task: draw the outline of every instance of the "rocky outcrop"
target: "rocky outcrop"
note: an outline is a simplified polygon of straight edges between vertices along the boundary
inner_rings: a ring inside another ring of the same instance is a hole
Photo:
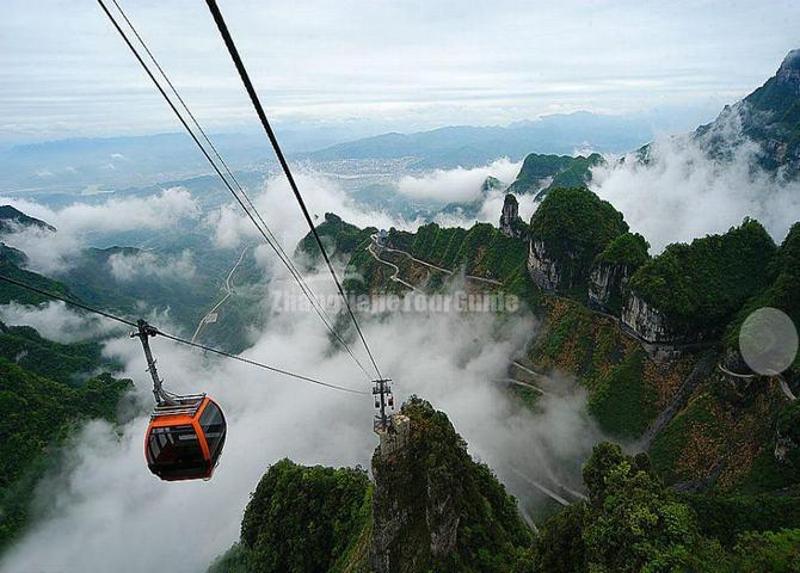
[[[505,197],[504,203],[500,220],[500,230],[507,236],[514,238],[522,238],[525,233],[525,224],[519,216],[519,205],[515,196],[509,193]]]
[[[428,402],[413,398],[403,406],[401,414],[392,418],[397,433],[385,432],[372,460],[374,483],[372,510],[372,535],[369,560],[370,569],[377,573],[407,573],[429,571],[511,571],[519,550],[530,542],[529,532],[516,511],[515,503],[486,467],[473,461],[466,450],[466,445],[442,412],[436,412]]]
[[[650,305],[633,292],[626,298],[621,317],[622,323],[633,331],[638,337],[647,342],[654,343],[667,343],[675,341],[675,335],[669,327],[666,317],[657,309]]]
[[[532,240],[529,245],[528,270],[533,281],[540,289],[547,291],[553,291],[557,289],[561,283],[561,274],[556,261],[548,256],[545,246],[543,241]]]
[[[588,295],[590,306],[615,314],[620,311],[625,287],[633,271],[628,265],[603,262],[599,262],[594,266],[590,275]]]
[[[585,295],[591,270],[598,256],[616,239],[629,231],[622,215],[609,203],[600,199],[596,194],[585,188],[556,188],[548,194],[532,216],[529,228],[529,248],[528,269],[533,281],[542,289]]]

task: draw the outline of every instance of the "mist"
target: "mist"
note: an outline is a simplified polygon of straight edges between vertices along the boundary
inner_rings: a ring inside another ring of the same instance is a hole
[[[152,342],[162,376],[171,392],[206,391],[221,403],[229,422],[229,437],[219,466],[211,482],[165,484],[149,474],[141,451],[150,395],[141,348],[126,336],[107,341],[104,352],[126,365],[124,375],[136,380],[135,399],[142,406],[131,420],[118,428],[103,422],[91,422],[64,448],[62,463],[39,485],[34,504],[36,517],[29,531],[8,551],[0,566],[5,573],[45,570],[138,572],[163,567],[179,573],[201,571],[237,539],[241,517],[250,493],[270,464],[286,456],[302,464],[367,467],[378,438],[372,433],[372,397],[347,394],[280,377],[236,362],[213,360],[159,338]],[[398,313],[382,317],[363,317],[362,328],[385,374],[394,378],[397,402],[417,393],[447,413],[475,456],[489,463],[504,480],[511,464],[538,479],[547,479],[563,459],[582,459],[599,435],[586,414],[585,397],[564,386],[562,394],[542,401],[542,413],[534,415],[514,402],[498,380],[504,377],[511,358],[519,354],[535,333],[536,323],[524,310],[504,319],[490,313]],[[326,333],[313,313],[289,312],[267,307],[269,326],[244,356],[350,387],[369,391],[370,385],[344,352],[331,353]],[[524,496],[526,490],[512,488],[513,493]],[[574,485],[577,475],[563,477]]]
[[[189,191],[184,188],[174,187],[144,198],[111,198],[100,204],[77,203],[58,209],[53,209],[34,201],[0,196],[0,204],[9,204],[24,213],[56,227],[56,232],[34,226],[20,227],[14,232],[1,236],[4,242],[24,252],[28,258],[27,268],[47,274],[63,272],[69,267],[73,258],[79,255],[88,235],[92,233],[107,233],[146,229],[156,231],[176,226],[183,221],[199,217],[199,206]]]
[[[8,304],[0,305],[0,320],[10,326],[19,325],[29,326],[37,330],[42,337],[61,343],[72,343],[104,336],[111,333],[120,331],[119,325],[95,316],[89,317],[77,313],[67,307],[65,303],[58,301],[47,302],[37,306],[23,305],[13,301]]]
[[[481,194],[481,188],[487,177],[492,176],[507,184],[513,181],[521,168],[522,162],[513,162],[506,158],[500,158],[487,165],[468,169],[459,166],[453,169],[437,169],[421,175],[407,175],[400,178],[397,184],[398,192],[414,199],[431,201],[440,203],[459,202],[468,202],[478,199]]]
[[[781,242],[794,222],[800,220],[800,182],[785,182],[764,172],[757,164],[758,147],[742,138],[736,125],[725,125],[724,139],[735,144],[728,149],[730,161],[719,161],[709,157],[703,143],[687,136],[657,139],[652,145],[649,164],[643,165],[631,154],[621,163],[613,158],[606,164],[593,168],[591,189],[623,213],[632,231],[641,233],[651,243],[651,254],[657,254],[672,242],[687,242],[710,233],[723,233],[733,226],[739,225],[744,217],[754,218],[763,224],[776,242]]]
[[[108,260],[112,276],[118,281],[128,282],[144,277],[165,280],[187,281],[195,279],[197,272],[193,253],[189,250],[185,250],[175,256],[159,257],[150,252],[139,252],[134,254],[118,253],[112,254]]]
[[[307,168],[294,169],[293,174],[316,225],[322,223],[325,213],[334,213],[347,222],[360,227],[396,227],[406,229],[414,227],[418,222],[405,220],[384,210],[368,209],[352,200],[342,188],[331,178]],[[268,178],[261,189],[251,196],[252,201],[272,231],[288,253],[293,253],[295,246],[308,232],[308,226],[304,220],[285,176],[277,175]],[[212,228],[215,245],[221,248],[237,248],[245,241],[260,237],[252,222],[242,212],[238,205],[227,204],[212,211],[205,217],[204,222]]]

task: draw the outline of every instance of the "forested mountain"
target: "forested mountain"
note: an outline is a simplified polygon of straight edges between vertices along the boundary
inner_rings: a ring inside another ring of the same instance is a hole
[[[786,56],[776,74],[741,101],[725,108],[714,122],[700,127],[694,132],[694,138],[702,143],[714,157],[727,158],[749,140],[758,144],[757,158],[761,166],[771,172],[777,172],[789,179],[796,179],[800,173],[800,50],[793,50]]]
[[[102,418],[113,422],[117,418],[117,402],[131,386],[131,380],[117,380],[107,373],[97,374],[98,369],[109,367],[99,356],[99,346],[90,344],[60,345],[43,340],[29,327],[10,328],[0,323],[0,550],[22,531],[27,524],[35,487],[39,479],[58,462],[59,446],[88,420]]]
[[[408,283],[429,293],[446,292],[452,276],[475,276],[497,282],[496,288],[519,295],[543,324],[528,348],[527,359],[536,371],[570,372],[587,391],[589,411],[609,436],[635,441],[644,452],[633,459],[611,444],[599,445],[583,470],[589,501],[572,505],[546,522],[527,549],[520,546],[518,566],[527,571],[695,571],[792,570],[800,560],[800,465],[800,440],[792,428],[799,415],[794,395],[800,392],[798,361],[779,379],[746,371],[746,380],[735,373],[746,367],[738,355],[736,334],[745,315],[764,304],[776,307],[800,324],[800,279],[795,275],[797,224],[779,247],[756,221],[748,219],[721,235],[710,235],[687,244],[673,244],[656,257],[649,256],[646,238],[630,233],[621,213],[585,188],[557,188],[547,194],[522,235],[483,224],[464,229],[425,225],[413,233],[391,229],[382,243],[329,215],[338,225],[320,227],[328,242],[348,245],[338,253],[350,253],[348,290],[361,293],[408,293]],[[522,395],[524,404],[535,407],[537,396]],[[473,565],[463,566],[436,570],[469,570]],[[417,549],[426,542],[407,541]],[[395,507],[412,507],[408,499]],[[338,232],[350,239],[337,242]]]

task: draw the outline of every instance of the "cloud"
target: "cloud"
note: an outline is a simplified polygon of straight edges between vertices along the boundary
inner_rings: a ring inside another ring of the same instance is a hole
[[[112,276],[119,281],[129,281],[147,276],[163,280],[176,281],[174,280],[184,281],[193,279],[197,273],[192,252],[184,249],[179,256],[161,258],[150,252],[140,251],[135,254],[117,253],[110,256],[108,260]]]
[[[609,201],[623,213],[632,230],[643,234],[652,245],[652,252],[659,253],[669,242],[686,242],[709,233],[723,233],[747,216],[758,219],[778,242],[784,238],[791,225],[800,219],[800,183],[783,183],[774,179],[758,167],[756,162],[757,148],[752,142],[743,141],[734,122],[721,125],[723,140],[741,142],[729,149],[732,159],[728,162],[715,161],[707,156],[701,144],[686,137],[664,138],[653,143],[650,165],[639,164],[633,156],[626,157],[623,163],[612,160],[606,165],[594,168],[591,187],[601,197]]]
[[[119,325],[101,319],[95,316],[88,316],[76,313],[67,307],[63,302],[57,301],[45,303],[37,306],[23,305],[13,302],[0,306],[0,320],[9,325],[23,325],[35,328],[42,337],[61,343],[71,343],[103,336],[120,330]]]
[[[334,180],[309,169],[302,169],[293,173],[315,224],[321,223],[326,212],[333,212],[349,223],[362,227],[368,226],[408,228],[415,225],[383,211],[368,209],[354,202]],[[273,176],[267,180],[259,193],[250,196],[253,202],[267,224],[290,256],[300,239],[308,233],[308,227],[285,177]],[[213,229],[215,244],[223,248],[236,248],[245,240],[261,239],[253,224],[238,205],[228,204],[212,211],[204,221]]]
[[[243,509],[260,477],[270,464],[286,456],[302,463],[367,467],[377,440],[372,431],[372,397],[346,394],[272,375],[240,363],[206,359],[192,351],[159,338],[152,345],[169,390],[181,392],[206,391],[217,399],[226,412],[230,431],[219,468],[211,482],[167,484],[149,475],[142,453],[142,437],[148,421],[144,413],[118,429],[97,421],[86,426],[64,453],[64,465],[37,490],[36,509],[39,519],[7,553],[0,565],[5,573],[39,570],[137,572],[157,568],[179,573],[199,571],[237,539]],[[523,314],[499,324],[494,315],[396,314],[382,320],[363,320],[362,327],[383,370],[394,378],[397,401],[417,393],[448,413],[474,455],[493,465],[504,480],[510,463],[542,481],[557,473],[552,466],[560,459],[581,460],[597,432],[586,422],[585,399],[567,392],[544,403],[540,417],[520,408],[496,381],[504,376],[511,357],[522,349],[535,330],[535,323]],[[313,313],[275,313],[271,314],[268,327],[244,356],[368,391],[370,386],[344,352],[330,353],[329,339]],[[146,402],[150,391],[145,374],[143,357],[135,342],[121,337],[108,343],[105,351],[125,364],[125,374],[135,379],[137,397]]]
[[[189,191],[181,187],[174,187],[146,197],[112,198],[97,204],[76,203],[59,209],[53,209],[29,200],[13,198],[0,198],[0,203],[10,204],[30,216],[46,221],[58,228],[56,233],[34,227],[22,227],[2,237],[2,241],[25,252],[29,259],[28,267],[45,274],[62,272],[69,264],[69,259],[79,254],[82,244],[89,233],[107,233],[137,230],[159,230],[176,226],[185,219],[193,219],[199,217],[199,206]]]
[[[487,177],[492,176],[507,184],[511,183],[516,177],[521,167],[521,162],[512,162],[506,158],[502,158],[484,166],[468,169],[461,167],[447,170],[443,169],[438,169],[422,175],[408,175],[401,177],[397,184],[397,192],[417,200],[433,201],[439,203],[462,202],[469,202],[478,199],[481,193],[481,187]]]

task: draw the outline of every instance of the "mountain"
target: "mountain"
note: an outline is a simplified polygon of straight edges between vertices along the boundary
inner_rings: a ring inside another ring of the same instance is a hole
[[[800,48],[788,53],[774,76],[770,78],[760,87],[737,103],[724,109],[714,122],[699,127],[693,134],[693,138],[704,146],[712,156],[725,159],[748,142],[754,142],[758,148],[756,154],[759,165],[769,172],[779,173],[788,179],[796,179],[800,173]]]
[[[598,444],[581,470],[587,497],[568,506],[532,530],[521,520],[516,503],[487,467],[470,459],[466,444],[443,413],[413,396],[382,432],[372,460],[373,480],[361,469],[300,466],[286,459],[274,464],[261,479],[244,511],[239,542],[212,564],[207,573],[291,572],[412,573],[436,572],[587,573],[591,572],[692,571],[711,573],[749,571],[794,571],[800,557],[800,503],[788,496],[726,498],[681,494],[663,485],[646,454],[625,455],[620,446],[606,442]]]
[[[210,573],[229,573],[250,571],[275,572],[388,572],[411,573],[427,571],[489,573],[527,570],[533,536],[518,513],[515,499],[511,497],[486,465],[475,462],[467,452],[467,445],[444,414],[423,400],[412,396],[392,419],[392,429],[382,432],[372,460],[373,482],[362,469],[303,467],[284,459],[271,467],[259,483],[245,511],[239,543],[210,567]]]
[[[391,133],[335,145],[309,154],[309,158],[317,160],[415,158],[414,167],[423,168],[483,165],[499,157],[506,156],[513,160],[519,160],[531,152],[570,154],[577,149],[589,147],[603,151],[620,152],[637,147],[652,137],[653,133],[647,122],[621,117],[596,115],[586,112],[577,112],[572,114],[545,116],[535,121],[523,122],[504,127],[495,126],[489,127],[457,126],[407,134]]]
[[[26,345],[19,346],[21,338],[35,339],[39,336],[31,329],[11,329],[0,323],[0,347],[3,357],[0,357],[0,550],[4,547],[27,526],[31,502],[39,479],[45,472],[58,464],[59,445],[83,423],[91,419],[102,418],[112,421],[116,420],[118,401],[131,387],[132,381],[114,379],[108,374],[89,376],[86,372],[95,371],[104,365],[94,352],[87,352],[86,345],[58,345],[61,355],[69,358],[61,363],[56,355],[49,355],[49,361],[37,364],[30,370],[14,362],[8,351],[16,347],[18,356],[30,348]],[[39,339],[39,345],[48,343]],[[60,380],[69,379],[69,383]]]
[[[44,230],[55,232],[56,230],[54,227],[38,219],[29,216],[9,205],[2,205],[0,208],[0,234],[11,232],[18,228],[32,226]]]
[[[521,194],[536,193],[537,199],[541,199],[553,189],[585,186],[591,179],[591,168],[606,163],[600,154],[594,153],[586,157],[579,155],[575,157],[570,156],[546,155],[533,153],[526,156],[520,171],[515,180],[507,189],[507,193]]]

